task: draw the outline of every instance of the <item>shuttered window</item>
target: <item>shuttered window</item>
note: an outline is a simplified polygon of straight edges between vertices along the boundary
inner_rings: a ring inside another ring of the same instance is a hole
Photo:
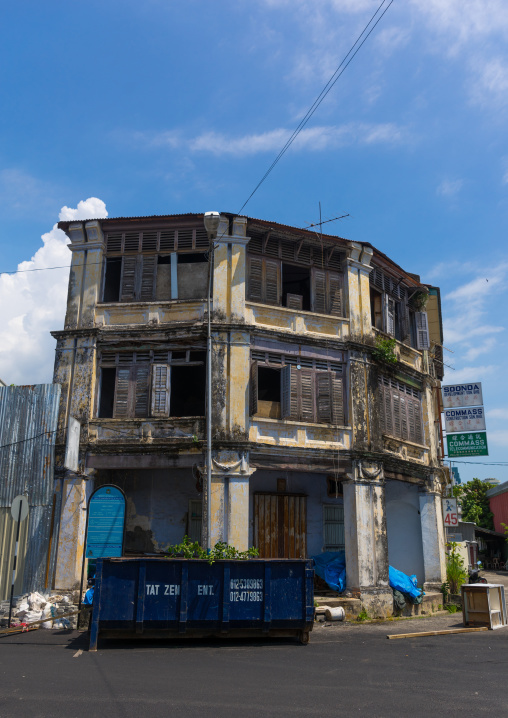
[[[323,551],[338,551],[344,549],[345,545],[344,528],[344,507],[341,505],[323,505]]]
[[[381,376],[379,382],[381,398],[380,405],[381,410],[382,428],[385,433],[392,436],[417,443],[422,444],[424,439],[423,432],[421,396],[420,391],[393,378]]]
[[[344,408],[344,388],[343,377],[335,371],[320,371],[313,368],[299,368],[288,363],[280,368],[281,378],[280,386],[281,418],[309,423],[325,423],[339,425],[344,425],[345,421]],[[258,404],[257,400],[259,388],[258,377],[258,364],[255,360],[251,365],[251,399],[250,403],[251,415],[256,415]]]
[[[408,289],[401,281],[387,275],[379,267],[374,267],[370,276],[372,325],[400,341],[411,344],[411,329],[410,310],[408,302]]]
[[[279,260],[269,257],[248,255],[248,277],[247,296],[250,301],[275,305],[281,305],[282,300],[287,308],[302,309],[303,298],[302,294],[283,291],[286,275],[291,277],[296,266],[284,264]],[[310,273],[310,311],[317,313],[344,316],[343,285],[343,278],[341,273],[314,267],[306,270]],[[309,309],[308,304],[303,306],[305,310]]]
[[[115,391],[114,410],[113,414],[114,418],[140,417],[148,417],[148,411],[149,382],[150,370],[150,365],[135,365],[128,367],[119,366],[116,373],[116,384]]]

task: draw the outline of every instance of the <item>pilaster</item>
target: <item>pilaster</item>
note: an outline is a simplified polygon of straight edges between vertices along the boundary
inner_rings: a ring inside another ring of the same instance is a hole
[[[373,252],[372,248],[350,241],[347,263],[347,275],[349,306],[350,330],[350,338],[359,340],[372,336],[372,327],[370,303],[370,288],[369,277],[371,269],[370,263]]]
[[[425,577],[424,582],[424,591],[439,591],[446,578],[445,543],[445,535],[442,511],[442,488],[438,477],[435,473],[429,479],[425,486],[421,489],[419,497]]]
[[[79,589],[83,559],[88,499],[93,490],[93,481],[68,471],[62,487],[62,501],[55,576],[54,584],[56,590],[64,590],[69,591]]]

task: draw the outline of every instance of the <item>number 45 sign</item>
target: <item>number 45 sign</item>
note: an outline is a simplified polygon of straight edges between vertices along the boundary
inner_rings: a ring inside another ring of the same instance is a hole
[[[457,500],[450,498],[443,498],[442,501],[443,516],[444,520],[444,525],[450,527],[454,527],[458,526]]]

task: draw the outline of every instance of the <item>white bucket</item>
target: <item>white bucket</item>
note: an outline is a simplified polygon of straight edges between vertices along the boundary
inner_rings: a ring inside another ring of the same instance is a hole
[[[329,621],[343,621],[345,618],[345,612],[343,607],[331,607],[333,608],[328,608],[325,612],[326,619]]]

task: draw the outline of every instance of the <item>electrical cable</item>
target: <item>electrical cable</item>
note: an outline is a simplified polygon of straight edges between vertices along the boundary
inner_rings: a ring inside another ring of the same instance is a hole
[[[261,179],[255,187],[241,207],[237,214],[241,214],[242,211],[260,187],[300,133],[338,80],[342,75],[392,4],[395,0],[390,0],[387,6],[375,21],[374,20],[385,4],[388,0],[383,0],[365,27],[326,84],[316,99],[302,119]],[[370,29],[367,28],[374,23]]]

